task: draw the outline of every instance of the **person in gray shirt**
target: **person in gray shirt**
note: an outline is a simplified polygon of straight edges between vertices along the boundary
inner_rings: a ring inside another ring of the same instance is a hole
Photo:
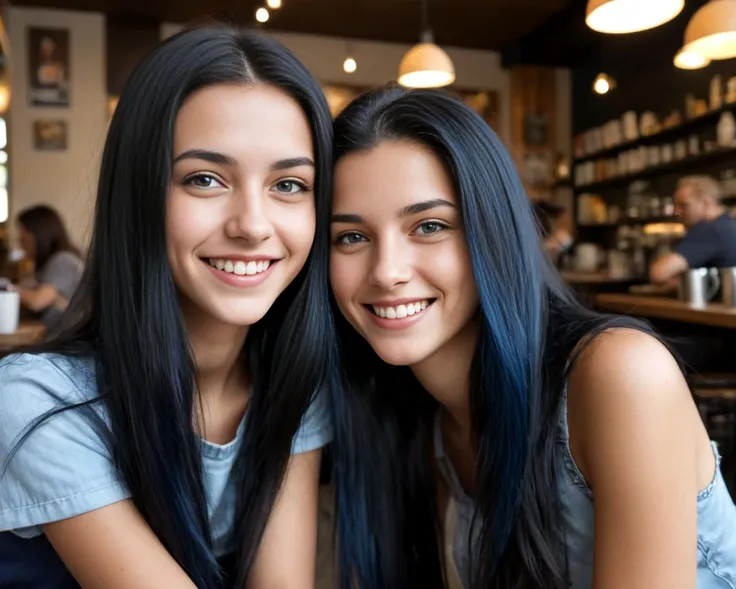
[[[58,323],[69,301],[76,290],[83,272],[84,264],[79,252],[72,244],[60,215],[51,207],[40,205],[22,211],[18,217],[20,243],[27,256],[34,260],[36,271],[36,283],[33,287],[21,289],[21,302],[25,308],[38,315],[47,328],[52,328]]]

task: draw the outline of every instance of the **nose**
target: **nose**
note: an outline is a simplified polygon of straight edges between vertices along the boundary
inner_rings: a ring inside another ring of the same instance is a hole
[[[252,243],[258,243],[266,240],[274,234],[274,229],[269,212],[268,198],[259,187],[247,187],[242,190],[234,193],[226,226],[226,234],[233,239],[242,239]]]
[[[401,285],[409,282],[413,275],[411,256],[407,248],[402,248],[399,244],[385,241],[375,249],[371,272],[369,278],[371,284],[383,290],[390,291]]]

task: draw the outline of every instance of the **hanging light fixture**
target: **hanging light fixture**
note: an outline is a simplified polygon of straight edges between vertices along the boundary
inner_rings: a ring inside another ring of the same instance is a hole
[[[351,74],[355,72],[357,68],[357,62],[354,57],[354,53],[353,49],[352,44],[348,39],[345,44],[345,58],[343,64],[343,70],[347,73]]]
[[[261,7],[256,10],[255,16],[256,20],[260,23],[264,23],[268,21],[270,17],[268,10],[264,7]]]
[[[445,51],[434,43],[433,36],[428,24],[428,17],[427,0],[421,0],[422,20],[422,27],[421,42],[410,49],[403,57],[399,67],[398,83],[406,87],[415,88],[429,88],[446,86],[455,82],[455,73],[452,61]]]
[[[689,70],[694,70],[704,68],[710,64],[710,60],[687,46],[683,46],[674,57],[674,64],[677,68]]]
[[[354,73],[357,68],[357,63],[355,59],[351,57],[347,57],[343,64],[343,68],[346,73]]]
[[[598,94],[602,95],[607,93],[616,87],[616,81],[608,75],[604,73],[600,73],[595,79],[593,85],[593,90]]]
[[[689,22],[685,31],[684,44],[691,50],[710,60],[722,60],[736,57],[736,0],[711,0],[697,11]]]
[[[685,0],[588,0],[585,23],[592,29],[601,33],[618,34],[637,32],[654,28],[674,19],[684,8]]]
[[[267,0],[267,4],[268,8],[270,8],[276,10],[281,8],[282,4],[282,0]]]

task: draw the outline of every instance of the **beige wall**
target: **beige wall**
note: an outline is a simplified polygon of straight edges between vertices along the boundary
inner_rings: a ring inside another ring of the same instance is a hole
[[[10,199],[11,217],[24,207],[43,202],[54,206],[62,213],[76,242],[84,247],[88,239],[99,160],[107,122],[105,17],[97,13],[11,7],[6,11],[6,26],[10,44],[12,101],[9,115],[10,165]],[[399,62],[409,45],[364,41],[351,41],[351,52],[359,64],[355,74],[347,74],[341,69],[347,46],[345,40],[340,38],[266,31],[291,49],[314,73],[320,80],[328,83],[373,86],[395,79]],[[31,107],[28,103],[26,94],[28,65],[27,28],[32,25],[69,28],[70,32],[71,66],[70,108]],[[456,67],[457,85],[462,88],[498,91],[502,139],[509,136],[508,74],[502,69],[499,53],[448,47],[448,51]],[[56,152],[35,151],[33,147],[32,124],[36,118],[63,118],[68,124],[68,150]],[[559,70],[557,74],[559,118],[557,144],[560,149],[570,151],[570,125],[562,123],[570,119],[569,71]],[[165,22],[161,27],[161,37],[165,38],[181,29],[180,25]]]
[[[73,239],[81,246],[86,246],[93,206],[99,155],[107,122],[106,112],[105,27],[104,15],[96,13],[10,7],[6,10],[6,25],[10,46],[12,100],[9,115],[10,167],[10,199],[11,221],[19,210],[35,204],[44,203],[52,205],[63,215]],[[27,97],[28,63],[28,26],[67,28],[70,32],[70,106],[66,108],[30,106]],[[33,120],[45,118],[66,120],[68,129],[68,148],[64,151],[36,151],[33,146]]]
[[[396,79],[400,61],[411,45],[357,40],[350,41],[351,54],[356,60],[358,67],[352,75],[343,72],[342,65],[347,53],[347,41],[342,38],[270,31],[265,29],[264,33],[276,39],[292,51],[312,72],[321,82],[361,86],[373,86],[383,84]],[[498,133],[504,138],[509,136],[508,73],[501,68],[500,54],[496,52],[449,47],[444,47],[453,61],[456,71],[456,85],[463,89],[494,90],[498,91],[500,106],[499,119],[502,123]],[[165,38],[181,30],[181,25],[166,23],[161,26],[161,37]]]

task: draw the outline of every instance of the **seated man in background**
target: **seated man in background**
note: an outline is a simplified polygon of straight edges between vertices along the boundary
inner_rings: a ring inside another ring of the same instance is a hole
[[[675,212],[687,230],[686,235],[673,251],[665,254],[654,261],[650,268],[649,275],[651,282],[662,284],[671,283],[688,269],[707,267],[720,268],[736,266],[736,222],[721,203],[721,188],[717,181],[708,176],[690,176],[680,179],[674,196]]]

